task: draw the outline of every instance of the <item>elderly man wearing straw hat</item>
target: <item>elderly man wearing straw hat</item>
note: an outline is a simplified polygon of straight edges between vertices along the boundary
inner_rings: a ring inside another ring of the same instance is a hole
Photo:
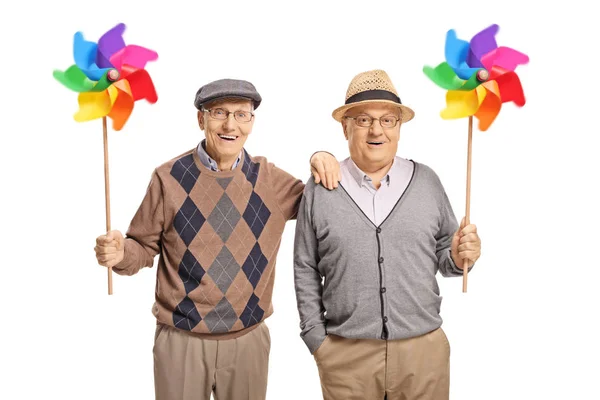
[[[255,111],[263,99],[249,81],[223,79],[206,84],[198,90],[195,99],[199,126],[206,136],[199,144],[154,169],[145,196],[131,222],[125,238],[118,230],[97,237],[96,255],[99,263],[122,275],[134,275],[143,268],[153,266],[155,256],[159,254],[155,298],[153,312],[157,320],[153,351],[156,400],[210,400],[212,392],[218,400],[265,400],[271,339],[265,320],[273,314],[272,300],[276,259],[286,222],[296,218],[304,184],[263,157],[250,155],[243,147],[253,128]],[[316,180],[331,190],[336,186],[340,166],[333,156],[323,152],[312,156],[311,164]]]
[[[360,73],[351,82],[347,91],[345,104],[333,112],[333,118],[341,123],[351,156],[340,164],[342,175],[339,190],[328,191],[310,182],[306,185],[297,220],[294,255],[295,283],[302,338],[317,362],[323,394],[326,400],[376,399],[401,400],[422,399],[441,400],[449,398],[449,342],[441,326],[440,307],[441,299],[436,279],[437,272],[446,277],[462,276],[463,259],[467,259],[469,272],[480,255],[480,242],[475,225],[458,225],[443,186],[435,172],[426,165],[396,156],[401,125],[414,117],[413,110],[403,105],[388,75],[382,69]]]

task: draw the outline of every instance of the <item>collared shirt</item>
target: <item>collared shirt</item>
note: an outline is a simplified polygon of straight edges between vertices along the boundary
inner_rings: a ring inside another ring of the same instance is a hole
[[[392,210],[407,187],[413,174],[414,164],[406,159],[396,156],[390,169],[386,175],[382,178],[380,188],[376,189],[371,179],[367,174],[360,170],[353,160],[349,157],[340,163],[340,168],[342,177],[341,184],[351,197],[370,220],[377,226],[382,223]]]
[[[198,144],[197,150],[199,158],[204,166],[214,171],[219,171],[216,161],[209,156],[205,149],[205,145],[206,139],[204,139]],[[231,167],[233,171],[241,160],[242,150],[238,156],[238,157]]]

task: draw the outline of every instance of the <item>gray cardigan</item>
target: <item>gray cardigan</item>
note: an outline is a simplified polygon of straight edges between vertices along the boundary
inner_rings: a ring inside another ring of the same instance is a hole
[[[438,270],[445,277],[462,276],[462,270],[456,267],[450,256],[451,241],[458,225],[445,191],[438,177],[432,169],[416,162],[411,181],[386,219],[378,227],[372,223],[342,187],[330,191],[308,179],[298,214],[294,247],[294,274],[297,304],[300,317],[301,336],[311,353],[315,351],[329,333],[352,339],[401,339],[422,335],[441,326],[440,308],[441,298],[436,278]]]

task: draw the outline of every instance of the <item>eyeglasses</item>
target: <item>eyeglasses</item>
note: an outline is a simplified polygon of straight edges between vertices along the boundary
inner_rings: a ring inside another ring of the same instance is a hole
[[[220,108],[216,108],[212,109],[205,109],[205,111],[208,111],[211,118],[218,120],[225,120],[229,118],[229,114],[233,114],[235,120],[241,123],[246,123],[251,121],[254,115],[252,112],[241,110],[237,110],[233,112]]]
[[[389,115],[378,118],[374,118],[370,116],[365,114],[360,115],[355,117],[343,117],[349,119],[353,119],[358,126],[366,128],[371,127],[374,121],[378,120],[380,124],[383,128],[391,128],[395,127],[401,119],[393,115]]]

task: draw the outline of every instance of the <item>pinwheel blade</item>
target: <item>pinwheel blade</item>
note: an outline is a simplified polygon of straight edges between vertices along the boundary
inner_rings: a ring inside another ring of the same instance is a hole
[[[149,74],[146,70],[137,68],[127,65],[123,65],[121,70],[122,78],[128,81],[134,101],[144,99],[153,104],[157,102],[157,94],[152,80]]]
[[[124,23],[120,23],[102,35],[98,42],[98,50],[96,58],[96,64],[101,68],[110,68],[114,67],[110,62],[110,57],[115,53],[125,47],[125,43],[122,36],[126,27]]]
[[[96,43],[85,40],[81,32],[77,32],[74,36],[74,41],[73,50],[75,62],[76,64],[91,81],[99,81],[104,73],[105,74],[108,68],[100,68],[95,64],[95,60],[97,52],[97,45]]]
[[[479,123],[478,128],[482,131],[486,131],[491,125],[496,118],[500,111],[501,107],[500,92],[497,83],[494,81],[489,81],[482,84],[482,86],[486,91],[485,96],[474,116],[478,119]]]
[[[443,88],[449,90],[471,90],[482,83],[477,78],[476,72],[480,69],[473,69],[475,72],[466,80],[461,79],[456,73],[455,70],[447,63],[445,62],[440,64],[434,69],[428,66],[424,67],[423,71],[434,83]]]
[[[79,108],[78,112],[74,115],[74,119],[78,122],[83,122],[107,116],[111,109],[112,105],[111,99],[107,90],[100,92],[90,92],[80,93],[78,97]]]
[[[445,49],[445,58],[447,63],[453,68],[458,68],[462,63],[466,61],[469,48],[469,43],[466,41],[457,38],[456,31],[452,29],[447,32],[446,38]]]
[[[422,69],[425,75],[441,88],[449,90],[455,90],[459,88],[464,85],[464,80],[460,79],[455,72],[451,66],[447,62],[443,62],[434,68],[426,66]]]
[[[448,91],[446,95],[446,109],[442,110],[440,114],[443,119],[455,119],[462,118],[474,115],[478,109],[485,96],[485,89],[480,85],[470,91]]]
[[[88,91],[94,87],[95,82],[91,81],[80,68],[76,65],[72,65],[65,71],[55,70],[53,73],[54,78],[61,83],[67,88],[76,92],[84,92]]]
[[[469,44],[470,48],[467,58],[467,64],[471,67],[476,67],[480,68],[484,67],[480,59],[485,55],[498,47],[495,38],[495,36],[499,29],[497,23],[492,25],[473,36]]]
[[[502,103],[510,102],[514,102],[518,107],[524,106],[526,102],[522,86],[519,78],[517,74],[513,71],[509,71],[495,78],[495,82],[497,83],[499,89],[499,93]]]
[[[129,84],[126,80],[118,80],[114,85],[109,88],[109,94],[113,104],[108,116],[113,120],[113,129],[116,131],[120,131],[124,126],[131,114],[134,106],[134,102]]]
[[[158,59],[158,54],[154,51],[141,46],[133,45],[127,45],[127,46],[118,51],[111,56],[110,59],[111,64],[120,70],[123,64],[126,64],[141,69],[145,68],[146,64],[151,61],[154,61]]]
[[[514,71],[518,65],[528,64],[530,58],[525,54],[508,47],[498,47],[498,48],[482,56],[481,61],[484,66],[487,70],[491,70],[495,65],[509,71]]]
[[[109,86],[111,86],[114,82],[108,78],[108,72],[106,72],[96,83],[95,81],[95,85],[90,91],[94,92],[98,92],[106,90]]]

